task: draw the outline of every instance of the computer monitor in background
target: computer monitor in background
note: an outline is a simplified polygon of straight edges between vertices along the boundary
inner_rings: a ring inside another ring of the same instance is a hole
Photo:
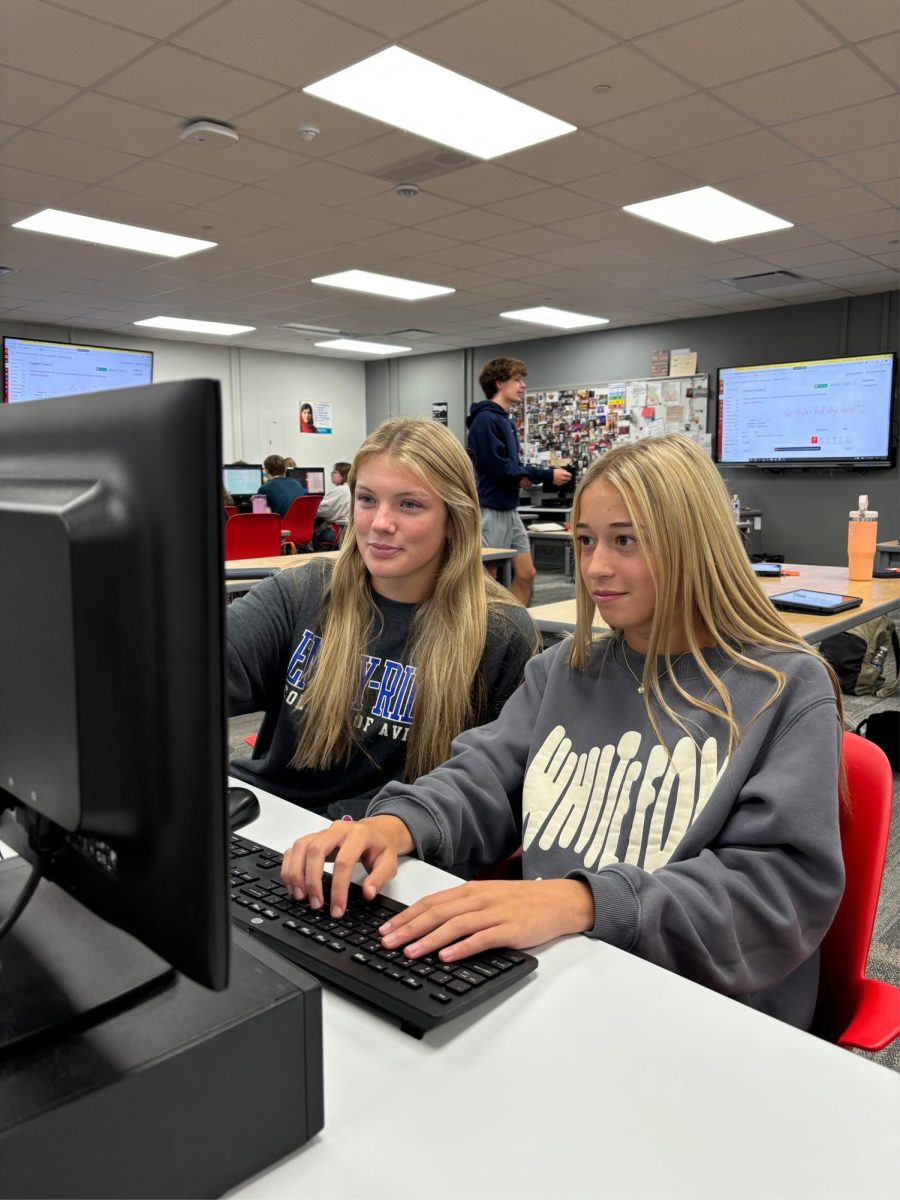
[[[198,380],[5,406],[0,411],[0,833],[0,839],[93,913],[128,933],[189,977],[213,989],[226,987],[230,946],[226,884],[227,843],[220,406],[218,383]],[[15,962],[3,961],[10,939],[0,940],[0,982],[6,998],[16,994]],[[36,1002],[24,984],[23,1009]],[[48,885],[41,882],[32,905]]]
[[[324,467],[297,467],[287,469],[286,476],[298,480],[306,489],[308,495],[315,496],[324,496],[326,477]]]
[[[223,465],[223,487],[236,501],[248,498],[258,492],[263,482],[263,464],[232,463]]]

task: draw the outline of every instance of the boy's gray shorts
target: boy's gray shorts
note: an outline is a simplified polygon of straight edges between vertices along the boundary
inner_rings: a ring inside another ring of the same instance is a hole
[[[530,542],[524,525],[516,510],[505,510],[483,509],[481,518],[482,546],[500,549],[512,549],[519,553],[530,553]]]

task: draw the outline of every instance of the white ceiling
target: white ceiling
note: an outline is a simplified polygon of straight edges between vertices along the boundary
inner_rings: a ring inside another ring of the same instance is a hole
[[[549,330],[500,319],[501,310],[547,304],[608,317],[614,327],[880,292],[900,286],[900,2],[894,0],[98,0],[1,0],[0,16],[0,232],[0,321],[135,334],[132,321],[162,314],[256,325],[232,344],[315,354],[313,338],[278,328],[292,322],[400,343],[409,328],[428,334],[407,342],[417,353],[550,335]],[[578,125],[577,132],[530,149],[422,177],[417,199],[401,199],[380,172],[394,164],[435,159],[445,148],[302,94],[301,88],[394,42]],[[793,229],[716,245],[663,229],[621,211],[621,205],[709,183],[794,223]],[[215,240],[218,247],[176,261],[11,229],[10,224],[48,206]],[[417,303],[385,300],[310,284],[311,277],[356,266],[455,287],[455,294]],[[184,122],[199,116],[233,123],[240,143],[212,151],[178,140]],[[780,270],[802,277],[790,286],[752,293],[723,280]],[[295,133],[301,123],[321,128],[310,143]],[[182,341],[218,339],[159,333]]]

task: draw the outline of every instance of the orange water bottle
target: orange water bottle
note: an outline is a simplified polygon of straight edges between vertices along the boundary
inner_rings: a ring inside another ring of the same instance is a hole
[[[870,580],[873,576],[874,559],[877,537],[877,511],[868,509],[868,495],[861,495],[858,502],[859,508],[849,513],[848,540],[849,580]]]

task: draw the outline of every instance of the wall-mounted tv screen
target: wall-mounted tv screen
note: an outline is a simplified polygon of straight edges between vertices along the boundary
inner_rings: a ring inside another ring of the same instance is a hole
[[[4,340],[4,401],[12,403],[148,384],[152,382],[153,353],[146,351],[92,346],[6,336]]]
[[[855,466],[860,468],[891,467],[891,425],[895,359],[891,352],[868,355],[719,369],[718,378],[717,460],[722,464],[768,467],[818,467]]]
[[[313,495],[325,496],[325,470],[321,467],[298,467],[288,469],[286,473],[288,477],[298,480],[306,489],[308,495]]]

